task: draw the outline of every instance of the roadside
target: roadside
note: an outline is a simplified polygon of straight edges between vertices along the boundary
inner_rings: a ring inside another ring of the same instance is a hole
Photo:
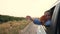
[[[32,22],[28,25],[27,26],[27,27],[19,32],[19,34],[46,34],[44,26],[41,25],[37,25]]]
[[[37,25],[33,24],[33,22],[31,22],[27,27],[19,32],[19,34],[37,34]]]
[[[29,23],[28,21],[24,20],[22,21],[11,21],[4,23],[0,24],[0,34],[19,34],[19,30],[21,30],[25,28]]]

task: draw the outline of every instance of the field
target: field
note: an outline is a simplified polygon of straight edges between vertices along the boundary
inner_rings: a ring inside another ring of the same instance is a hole
[[[20,21],[10,21],[6,23],[0,24],[0,34],[19,34],[19,31],[25,28],[29,23],[27,20],[24,20]]]
[[[22,17],[17,17],[5,15],[0,15],[0,34],[19,34],[19,31],[24,29],[30,22],[31,21],[27,21],[26,18]]]

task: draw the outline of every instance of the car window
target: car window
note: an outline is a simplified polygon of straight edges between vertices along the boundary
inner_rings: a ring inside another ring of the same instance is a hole
[[[52,17],[55,7],[57,6],[55,6],[50,9],[51,11],[50,12]]]

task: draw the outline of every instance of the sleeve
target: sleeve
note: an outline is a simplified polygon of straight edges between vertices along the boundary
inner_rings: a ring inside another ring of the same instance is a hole
[[[33,23],[39,25],[41,25],[41,23],[37,18],[33,20]]]

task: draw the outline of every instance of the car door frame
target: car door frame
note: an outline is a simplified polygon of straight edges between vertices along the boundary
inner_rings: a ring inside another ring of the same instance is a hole
[[[51,25],[52,31],[53,34],[57,34],[57,20],[59,11],[60,5],[60,3],[58,3],[55,8],[52,16],[52,20],[50,21],[52,21]]]

